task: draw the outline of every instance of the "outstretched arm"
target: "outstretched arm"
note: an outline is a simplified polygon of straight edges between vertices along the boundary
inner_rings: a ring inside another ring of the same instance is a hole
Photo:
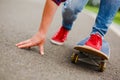
[[[39,32],[44,32],[42,33],[46,34],[49,27],[51,23],[55,13],[58,7],[52,0],[46,0],[46,2],[43,13],[41,23],[39,28]]]
[[[15,45],[19,48],[29,48],[34,46],[38,46],[41,54],[43,55],[44,53],[44,49],[43,44],[44,46],[47,31],[51,23],[55,13],[57,9],[58,5],[54,4],[56,3],[52,1],[54,0],[46,0],[46,3],[44,9],[42,18],[38,32],[31,38],[27,40],[21,42]]]

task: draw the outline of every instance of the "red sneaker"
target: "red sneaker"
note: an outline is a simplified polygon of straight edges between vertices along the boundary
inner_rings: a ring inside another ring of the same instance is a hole
[[[100,34],[96,33],[97,34],[91,34],[90,38],[89,39],[85,44],[86,45],[94,48],[98,50],[100,50],[102,46],[102,38]]]
[[[67,37],[69,30],[66,29],[62,26],[55,35],[51,38],[51,42],[58,45],[62,45],[65,41],[67,38]]]

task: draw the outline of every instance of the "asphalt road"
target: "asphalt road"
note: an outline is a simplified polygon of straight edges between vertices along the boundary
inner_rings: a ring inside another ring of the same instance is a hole
[[[14,45],[19,42],[27,39],[31,37],[37,32],[41,18],[44,5],[45,1],[43,0],[0,0],[0,80],[120,80],[120,53],[119,55],[120,49],[120,41],[119,43],[120,38],[111,30],[109,30],[105,37],[108,42],[110,43],[111,51],[111,55],[109,60],[107,63],[107,69],[103,72],[102,73],[97,71],[95,66],[90,65],[80,62],[79,64],[75,65],[71,63],[70,58],[71,55],[74,50],[73,49],[74,45],[78,42],[84,38],[89,35],[90,32],[92,27],[91,27],[94,23],[94,18],[85,14],[84,12],[79,15],[74,25],[74,27],[70,33],[68,37],[68,39],[63,46],[59,46],[51,44],[49,40],[54,33],[56,32],[59,27],[61,23],[62,18],[61,17],[61,5],[57,12],[54,18],[54,20],[51,26],[47,35],[47,37],[45,45],[45,55],[43,56],[40,55],[37,47],[35,47],[30,50],[19,49]]]

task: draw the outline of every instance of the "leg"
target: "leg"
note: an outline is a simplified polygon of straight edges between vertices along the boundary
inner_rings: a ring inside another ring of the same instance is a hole
[[[57,44],[58,45],[62,45],[65,41],[67,38],[67,37],[69,30],[71,30],[73,23],[76,19],[77,18],[77,14],[82,11],[83,7],[85,6],[88,1],[89,0],[67,0],[64,4],[62,13],[63,21],[62,26],[54,36],[52,37],[51,42]]]
[[[80,13],[86,4],[87,4],[88,0],[67,0],[64,4],[62,12],[63,21],[62,24],[67,30],[71,30],[73,23],[76,19],[78,14],[79,13]]]
[[[120,0],[101,0],[100,5],[99,12],[95,22],[95,25],[93,27],[92,33],[96,33],[97,32],[101,34],[103,37],[105,35],[108,30],[109,27],[112,22],[112,21],[120,6]]]
[[[95,26],[94,24],[91,35],[89,39],[85,44],[98,50],[101,50],[102,44],[102,42],[104,38],[104,36],[108,30],[109,27],[112,22],[112,21],[120,6],[120,0],[101,0],[100,5],[99,12],[95,22]]]

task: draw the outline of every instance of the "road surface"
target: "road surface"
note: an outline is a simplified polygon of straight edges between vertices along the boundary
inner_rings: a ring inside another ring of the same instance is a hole
[[[110,43],[111,51],[111,55],[110,59],[107,63],[107,68],[104,73],[98,72],[97,73],[95,66],[90,65],[80,62],[80,64],[75,65],[71,63],[70,58],[71,55],[74,50],[73,49],[74,45],[75,45],[81,40],[87,36],[88,36],[90,32],[92,27],[91,27],[94,23],[94,18],[90,16],[89,16],[85,13],[84,12],[79,15],[78,18],[74,24],[74,28],[71,30],[67,40],[63,46],[61,46],[53,45],[49,40],[52,36],[57,30],[61,24],[62,19],[61,16],[61,10],[62,4],[60,7],[57,12],[55,16],[52,24],[47,35],[47,37],[45,45],[45,55],[41,56],[37,47],[35,47],[30,50],[19,49],[14,45],[19,42],[27,39],[31,37],[37,32],[40,22],[45,1],[46,0],[0,0],[0,80],[120,80],[120,50],[120,41],[119,43],[120,38],[115,33],[110,30],[108,32],[105,37],[108,42]]]

